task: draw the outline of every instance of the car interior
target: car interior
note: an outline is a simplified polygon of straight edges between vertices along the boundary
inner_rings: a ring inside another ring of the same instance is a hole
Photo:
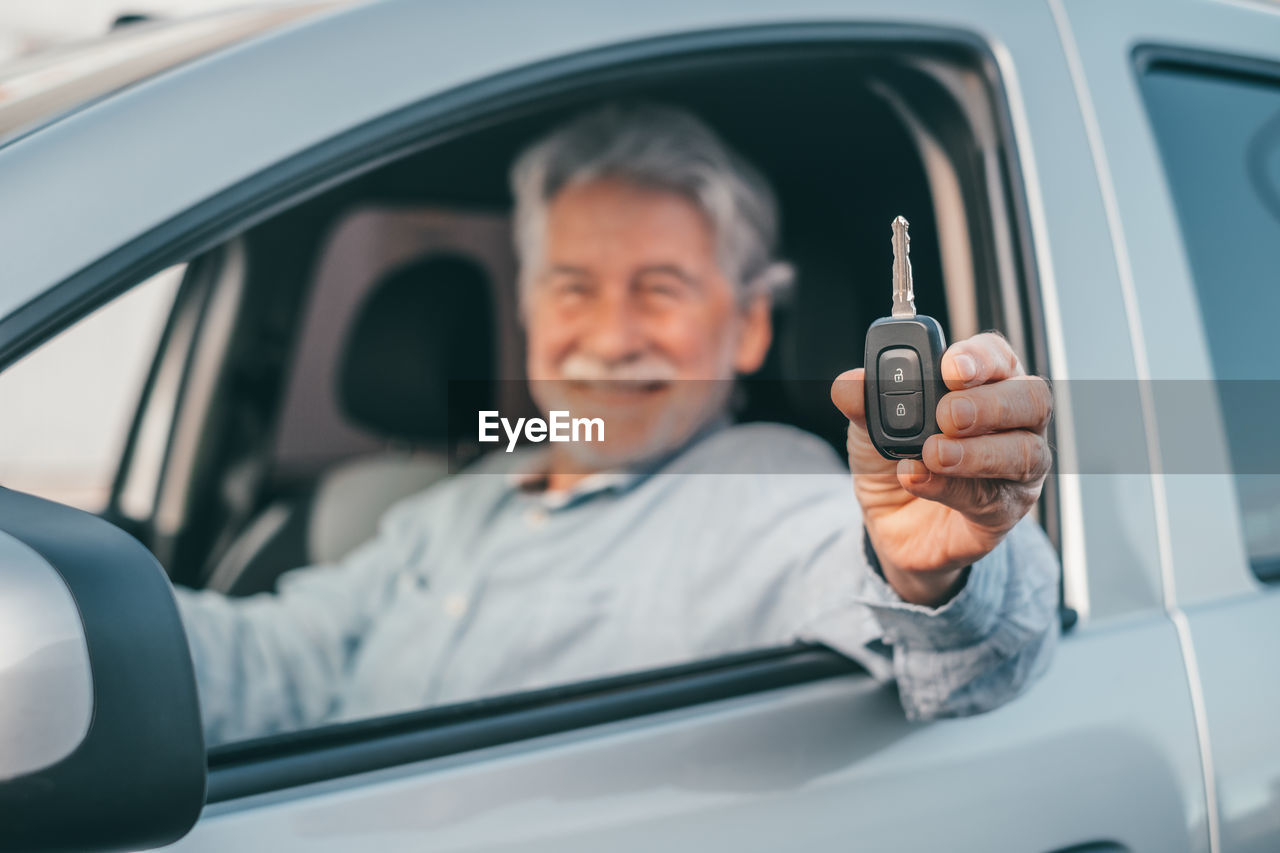
[[[970,126],[966,108],[929,65],[894,53],[835,50],[724,56],[632,72],[508,108],[322,190],[202,253],[188,265],[134,421],[107,515],[149,545],[176,583],[242,596],[270,589],[287,569],[336,560],[375,531],[377,519],[392,503],[454,473],[480,452],[474,434],[475,410],[492,406],[513,417],[536,414],[523,383],[524,350],[515,297],[516,264],[509,231],[508,167],[521,148],[558,123],[603,102],[644,100],[675,104],[694,111],[771,180],[781,207],[781,256],[797,267],[797,286],[774,307],[775,340],[763,369],[742,381],[734,408],[737,420],[790,423],[819,435],[843,456],[845,421],[828,400],[831,379],[859,363],[866,328],[890,308],[890,222],[899,213],[909,219],[917,307],[940,320],[950,339],[997,327],[1019,342],[1026,318],[1008,296],[1011,263],[999,263],[999,235],[1014,227],[990,196],[993,142]]]

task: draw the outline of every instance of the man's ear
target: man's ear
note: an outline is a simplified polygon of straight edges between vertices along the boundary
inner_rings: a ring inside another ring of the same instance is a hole
[[[767,296],[759,295],[752,298],[742,313],[742,323],[735,353],[734,367],[738,374],[750,374],[759,369],[766,358],[772,339],[772,326],[771,303]]]

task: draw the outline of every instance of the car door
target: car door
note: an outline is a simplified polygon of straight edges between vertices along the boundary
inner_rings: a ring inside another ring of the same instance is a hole
[[[647,51],[673,50],[693,39],[822,40],[884,37],[956,38],[979,50],[1002,101],[998,128],[1016,173],[1005,215],[1020,221],[1038,320],[1031,325],[1058,389],[1059,515],[1066,600],[1078,615],[1047,674],[1023,696],[996,711],[968,719],[908,724],[892,691],[829,652],[807,648],[768,651],[538,694],[498,708],[469,706],[291,740],[231,748],[212,762],[209,803],[199,824],[175,849],[709,849],[1067,850],[1201,851],[1210,849],[1209,815],[1185,646],[1169,610],[1157,480],[1129,468],[1124,453],[1149,447],[1148,413],[1139,408],[1103,425],[1081,418],[1073,403],[1073,381],[1138,379],[1138,352],[1100,181],[1059,30],[1050,7],[930,1],[905,12],[892,2],[651,3],[636,10],[566,3],[538,10],[497,3],[442,7],[399,0],[344,11],[167,74],[0,149],[0,230],[13,245],[0,305],[0,359],[7,361],[158,265],[179,259],[366,162],[389,140],[422,123],[442,127],[488,98],[513,97],[574,71],[615,69]]]
[[[1156,405],[1165,487],[1166,559],[1174,608],[1195,651],[1205,754],[1213,763],[1210,793],[1216,807],[1215,848],[1226,851],[1274,850],[1280,845],[1280,743],[1270,711],[1280,699],[1280,672],[1270,654],[1280,641],[1280,590],[1276,589],[1280,496],[1273,448],[1279,367],[1270,326],[1277,306],[1276,271],[1280,256],[1280,10],[1269,4],[1181,2],[1116,9],[1113,3],[1068,3],[1061,19],[1075,36],[1079,80],[1095,93],[1095,156],[1109,161],[1114,193],[1109,211],[1117,237],[1127,246],[1128,271]]]

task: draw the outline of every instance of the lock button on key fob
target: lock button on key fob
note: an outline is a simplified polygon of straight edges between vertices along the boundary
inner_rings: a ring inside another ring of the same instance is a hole
[[[908,248],[907,221],[898,216],[893,223],[894,287],[892,315],[874,322],[868,331],[864,361],[867,427],[873,444],[881,455],[889,459],[919,458],[925,439],[939,431],[936,422],[936,406],[947,390],[941,378],[940,360],[946,347],[941,327],[933,318],[915,313]]]
[[[923,425],[923,393],[881,395],[881,411],[885,431],[896,436],[911,436],[920,432]]]

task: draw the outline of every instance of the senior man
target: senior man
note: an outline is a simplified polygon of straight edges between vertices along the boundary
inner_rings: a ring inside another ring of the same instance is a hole
[[[791,274],[773,255],[778,217],[766,182],[695,117],[673,107],[607,107],[573,120],[525,150],[511,171],[529,380],[539,409],[602,417],[608,431],[605,443],[570,442],[487,456],[471,469],[396,505],[382,520],[379,534],[339,564],[298,569],[282,577],[277,592],[241,600],[180,590],[210,742],[579,680],[800,640],[820,641],[860,661],[879,679],[896,679],[906,714],[914,720],[988,710],[1017,694],[1048,663],[1057,633],[1057,560],[1042,531],[1026,515],[1038,497],[1050,460],[1045,437],[1051,402],[1044,382],[1025,373],[1003,337],[987,333],[952,345],[941,362],[948,389],[936,412],[943,434],[927,440],[921,461],[886,462],[870,445],[863,418],[862,369],[845,372],[832,384],[832,401],[848,418],[848,467],[820,440],[790,426],[728,423],[733,377],[758,369],[770,345],[770,300]],[[850,358],[862,349],[851,329]]]

